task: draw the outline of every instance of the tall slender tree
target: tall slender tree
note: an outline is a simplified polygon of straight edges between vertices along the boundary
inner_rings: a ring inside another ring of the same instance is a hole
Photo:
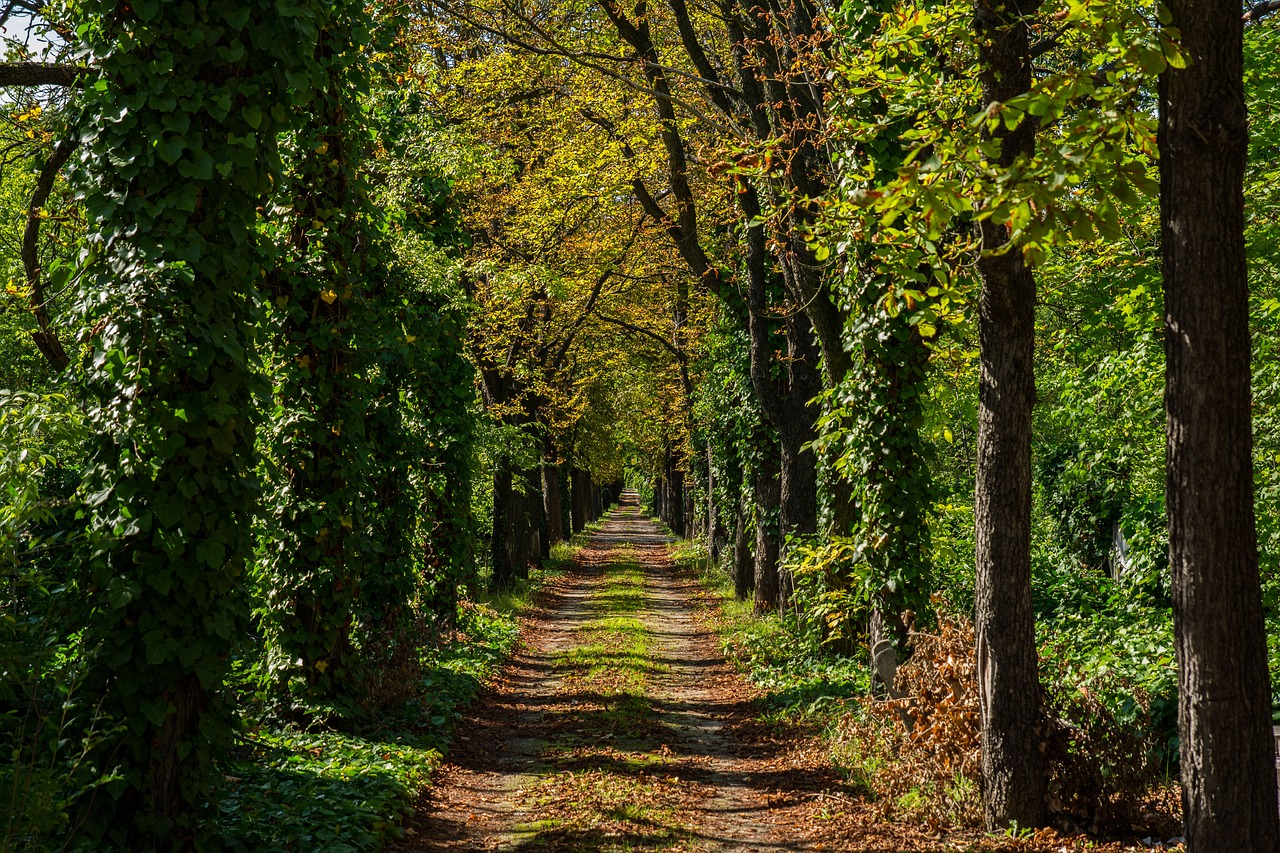
[[[368,528],[377,510],[366,486],[377,477],[366,427],[374,395],[365,361],[375,320],[364,256],[370,250],[367,189],[360,177],[364,152],[354,126],[361,109],[354,94],[368,83],[363,47],[370,27],[361,2],[330,3],[334,13],[320,33],[313,60],[323,75],[313,102],[300,107],[304,125],[296,135],[284,211],[277,221],[281,258],[267,280],[275,409],[262,441],[270,487],[259,561],[268,599],[262,618],[269,637],[271,673],[298,715],[348,714],[357,679],[354,634],[364,570],[375,563]]]
[[[1035,400],[1034,355],[1036,279],[1018,247],[1009,250],[1010,228],[987,217],[977,224],[981,254],[977,266],[981,283],[978,310],[980,365],[978,460],[975,493],[976,558],[975,625],[983,747],[981,763],[985,819],[989,827],[1041,825],[1047,818],[1047,784],[1036,732],[1041,701],[1031,593],[1031,418]],[[974,7],[981,64],[983,99],[986,103],[1006,101],[1031,89],[1032,75],[1028,15],[1033,14],[1038,3],[1009,3],[1002,0],[976,0]],[[1007,168],[1033,151],[1037,123],[1030,120],[996,130],[1000,166]]]
[[[1183,67],[1170,67],[1160,78],[1159,132],[1165,311],[1167,439],[1167,500],[1179,689],[1179,725],[1186,835],[1192,852],[1280,850],[1274,749],[1270,725],[1270,694],[1256,542],[1252,453],[1249,309],[1244,233],[1244,175],[1248,148],[1240,5],[1226,0],[1171,0],[1167,7],[1182,37]]]

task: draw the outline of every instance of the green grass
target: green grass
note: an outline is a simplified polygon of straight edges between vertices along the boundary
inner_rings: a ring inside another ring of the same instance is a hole
[[[517,849],[621,853],[629,850],[666,850],[690,839],[679,813],[680,792],[676,779],[663,773],[671,759],[655,752],[651,736],[657,719],[649,694],[652,677],[665,668],[654,661],[654,641],[643,619],[646,599],[646,577],[632,549],[620,548],[605,569],[604,581],[591,598],[593,614],[576,633],[577,644],[556,657],[554,664],[565,674],[563,685],[567,697],[582,696],[584,700],[573,705],[571,729],[559,732],[543,753],[556,770],[537,780],[523,793],[518,806],[537,817],[517,827],[510,842]]]
[[[645,693],[646,680],[658,669],[652,659],[651,637],[641,617],[645,599],[645,576],[634,554],[627,549],[620,549],[619,558],[607,566],[604,587],[591,598],[598,609],[598,615],[584,624],[580,631],[580,643],[556,657],[555,665],[569,671],[568,679],[577,686],[598,689],[605,703],[600,722],[614,732],[633,730],[652,714],[650,702]]]

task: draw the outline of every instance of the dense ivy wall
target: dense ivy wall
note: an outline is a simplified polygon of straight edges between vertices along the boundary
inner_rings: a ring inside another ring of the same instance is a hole
[[[326,5],[312,0],[187,0],[183,2],[88,0],[80,30],[98,70],[85,89],[77,183],[84,196],[90,231],[78,309],[91,333],[84,346],[88,420],[97,435],[85,475],[92,543],[84,586],[93,607],[85,632],[86,690],[110,735],[97,758],[107,780],[88,800],[85,829],[102,844],[134,850],[188,848],[195,843],[198,815],[213,796],[212,760],[229,745],[230,717],[218,694],[234,644],[246,626],[245,567],[251,552],[249,526],[255,500],[253,395],[259,390],[251,331],[257,316],[254,297],[265,265],[255,234],[255,212],[280,171],[276,136],[313,87],[315,39]]]

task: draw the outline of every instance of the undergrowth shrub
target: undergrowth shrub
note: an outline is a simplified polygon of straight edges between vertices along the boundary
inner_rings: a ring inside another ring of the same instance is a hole
[[[910,632],[911,658],[898,669],[895,687],[906,694],[900,699],[879,700],[869,697],[861,702],[860,711],[848,715],[837,732],[835,762],[856,784],[874,794],[885,816],[919,820],[930,825],[980,825],[982,816],[977,784],[979,776],[979,712],[975,670],[973,626],[965,620],[940,618],[936,633]]]
[[[918,820],[930,825],[981,825],[980,776],[980,718],[972,623],[964,618],[942,617],[935,632],[911,631],[912,656],[898,671],[895,685],[903,698],[883,700],[867,698],[840,723],[834,749],[835,762],[853,784],[875,795],[885,816]],[[1041,673],[1045,686],[1044,716],[1040,728],[1050,781],[1050,810],[1061,825],[1073,829],[1127,832],[1163,817],[1152,813],[1148,793],[1164,779],[1164,766],[1149,695],[1122,677],[1083,673],[1064,662]],[[1103,699],[1123,693],[1131,697],[1122,712]]]

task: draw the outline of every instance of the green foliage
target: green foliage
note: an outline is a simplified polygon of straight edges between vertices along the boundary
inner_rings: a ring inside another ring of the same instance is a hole
[[[217,815],[217,833],[227,849],[241,851],[290,851],[302,848],[341,851],[377,850],[402,834],[397,821],[410,811],[437,767],[463,709],[473,699],[482,680],[491,676],[512,651],[519,635],[518,613],[529,605],[532,587],[524,587],[517,596],[490,603],[464,601],[459,609],[456,638],[424,649],[414,700],[386,710],[377,723],[367,722],[357,733],[301,732],[294,729],[255,728],[222,769],[229,781]]]
[[[869,673],[863,661],[833,653],[824,645],[822,631],[811,622],[791,619],[775,613],[754,615],[751,601],[733,601],[733,590],[722,575],[712,570],[703,575],[703,583],[711,594],[719,598],[719,612],[716,622],[716,630],[726,655],[751,682],[765,691],[762,710],[776,717],[806,719],[815,724],[824,725],[834,719],[844,699],[865,693],[869,688]]]
[[[751,496],[755,471],[764,453],[776,452],[776,440],[751,386],[749,344],[747,332],[736,317],[727,312],[703,339],[700,358],[694,367],[701,377],[694,392],[690,415],[695,445],[710,449],[710,469],[717,512],[725,527],[732,527],[742,495]]]
[[[1177,720],[1177,679],[1174,658],[1172,618],[1168,610],[1132,602],[1123,587],[1104,582],[1098,608],[1087,607],[1043,621],[1040,627],[1042,664],[1046,682],[1055,685],[1060,706],[1070,708],[1074,691],[1084,694],[1103,708],[1117,725],[1147,740],[1153,763],[1171,769],[1178,759]],[[1081,749],[1090,749],[1090,744],[1080,744]]]
[[[253,470],[253,397],[259,390],[250,331],[257,315],[255,288],[267,260],[258,248],[255,210],[280,173],[276,136],[289,123],[291,104],[306,102],[314,82],[314,43],[327,5],[309,0],[278,0],[265,4],[217,0],[174,3],[88,0],[76,32],[97,69],[87,81],[81,104],[82,153],[73,179],[84,200],[90,231],[81,277],[78,313],[90,330],[84,368],[88,423],[94,435],[83,485],[90,541],[84,586],[92,608],[83,638],[87,694],[125,728],[99,758],[104,787],[86,800],[84,831],[100,845],[139,849],[194,844],[196,816],[214,797],[213,760],[230,744],[231,714],[218,693],[235,643],[247,628],[243,578],[251,554],[249,527],[258,493]]]
[[[268,505],[258,561],[265,604],[260,617],[269,641],[268,669],[298,713],[343,716],[354,712],[354,693],[361,676],[354,632],[365,570],[377,557],[372,527],[378,523],[366,485],[377,477],[372,431],[379,425],[394,431],[395,414],[377,406],[367,353],[376,324],[373,284],[368,275],[379,259],[367,257],[373,232],[361,172],[364,150],[353,121],[361,112],[358,96],[369,87],[362,49],[369,39],[369,22],[361,2],[334,5],[333,16],[321,30],[313,60],[319,83],[313,103],[300,110],[300,128],[289,142],[290,163],[279,206],[267,226],[281,256],[266,280],[273,410],[260,444],[265,465]]]
[[[377,711],[390,685],[413,683],[413,651],[423,619],[451,619],[472,547],[469,532],[472,370],[462,354],[464,314],[449,288],[447,253],[458,238],[448,183],[431,174],[427,159],[410,164],[420,107],[393,92],[371,91],[371,51],[386,49],[395,31],[374,24],[362,2],[339,7],[323,34],[316,58],[325,80],[305,126],[290,138],[291,169],[268,229],[281,257],[268,282],[273,409],[261,443],[270,490],[260,543],[259,580],[265,601],[259,613],[271,646],[265,665],[290,713],[339,718]],[[393,171],[398,181],[375,190],[370,173],[377,168]],[[369,127],[378,128],[394,150],[371,149]]]
[[[849,639],[853,624],[863,624],[872,608],[884,608],[893,615],[908,610],[926,613],[932,589],[931,546],[927,518],[935,500],[927,444],[922,434],[930,352],[917,322],[905,312],[893,314],[877,288],[867,284],[860,301],[860,310],[849,333],[859,344],[859,358],[837,389],[827,394],[815,449],[830,461],[835,474],[848,483],[850,530],[838,530],[828,543],[803,550],[793,571],[813,588],[832,638]]]
[[[1128,497],[1127,472],[1104,452],[1086,453],[1078,446],[1064,445],[1043,449],[1037,461],[1037,475],[1045,492],[1045,506],[1059,538],[1079,560],[1083,569],[1093,571],[1107,571],[1113,540],[1113,528],[1119,524]]]
[[[74,787],[92,779],[87,753],[100,744],[102,733],[95,722],[77,709],[82,670],[75,656],[74,630],[84,617],[73,578],[67,572],[68,554],[76,545],[73,495],[76,483],[74,466],[86,435],[80,414],[63,394],[41,395],[0,391],[0,574],[0,816],[0,850],[18,849],[67,834]]]
[[[397,819],[412,811],[415,795],[428,782],[440,759],[439,752],[408,737],[373,739],[332,734],[262,733],[250,738],[242,749],[243,759],[229,768],[227,790],[219,805],[219,827],[225,849],[236,851],[287,851],[306,849],[333,851],[376,851],[398,834]]]

